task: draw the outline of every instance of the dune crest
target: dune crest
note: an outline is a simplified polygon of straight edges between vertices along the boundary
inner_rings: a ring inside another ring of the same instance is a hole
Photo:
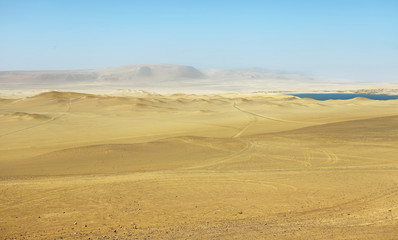
[[[52,91],[0,101],[0,239],[7,239],[117,239],[145,238],[162,239],[246,239],[374,239],[394,239],[398,225],[397,212],[398,127],[397,100],[382,101],[365,99],[319,101],[280,94],[250,93],[228,93],[194,94],[184,92],[164,94],[152,92],[120,89],[112,92]],[[155,73],[155,67],[136,66],[142,78],[151,78]],[[111,71],[131,71],[131,66]]]
[[[43,114],[30,113],[22,112],[15,112],[11,113],[1,114],[2,118],[11,119],[16,119],[24,121],[35,120],[46,120],[51,119],[51,117],[47,115]]]

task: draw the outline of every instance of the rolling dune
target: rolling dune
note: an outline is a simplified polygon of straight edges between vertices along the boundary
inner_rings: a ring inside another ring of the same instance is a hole
[[[398,123],[397,100],[379,101],[363,99],[318,101],[283,95],[247,94],[212,94],[208,95],[180,94],[165,95],[146,93],[128,96],[115,96],[68,92],[46,92],[34,96],[0,101],[0,239],[252,239],[398,239]],[[141,71],[142,76],[154,74],[146,68]],[[195,70],[189,69],[188,74],[196,74]]]

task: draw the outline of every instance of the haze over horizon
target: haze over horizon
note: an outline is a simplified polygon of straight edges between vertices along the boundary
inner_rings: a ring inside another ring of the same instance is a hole
[[[386,0],[378,1],[344,1],[322,2],[310,0],[306,1],[250,1],[245,3],[238,1],[197,2],[163,1],[118,1],[114,2],[98,1],[71,1],[65,2],[43,1],[12,1],[0,0],[0,29],[2,33],[2,39],[0,43],[0,71],[13,70],[44,70],[91,69],[130,64],[152,64],[163,63],[193,66],[200,69],[216,68],[229,69],[258,67],[262,68],[304,72],[324,77],[348,79],[366,82],[398,82],[398,34],[396,30],[398,22],[398,2]]]
[[[257,239],[280,240],[303,239],[336,240],[398,240],[398,0],[338,0],[332,1],[300,0],[226,1],[130,0],[98,1],[0,0],[0,239]]]

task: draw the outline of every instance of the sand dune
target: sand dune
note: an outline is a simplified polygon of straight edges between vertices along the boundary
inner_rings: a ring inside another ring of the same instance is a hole
[[[123,144],[104,144],[62,149],[19,161],[14,161],[13,165],[19,165],[15,168],[9,168],[2,175],[17,176],[31,176],[35,175],[48,176],[120,173],[161,170],[189,167],[198,163],[202,163],[211,162],[212,159],[221,157],[238,151],[246,145],[239,141],[209,138],[187,137],[164,139],[145,143]]]
[[[8,113],[0,115],[0,117],[4,119],[8,119],[13,120],[11,119],[26,120],[47,120],[51,118],[50,116],[43,114],[34,114],[23,112],[14,112],[12,113]]]
[[[363,99],[318,101],[284,95],[244,94],[235,93],[200,95],[182,93],[166,95],[144,92],[124,92],[118,95],[107,95],[51,91],[32,96],[0,101],[0,239],[145,239],[365,239],[396,239],[398,224],[398,117],[396,109],[398,100],[378,101]],[[149,76],[155,72],[138,68],[139,74]]]

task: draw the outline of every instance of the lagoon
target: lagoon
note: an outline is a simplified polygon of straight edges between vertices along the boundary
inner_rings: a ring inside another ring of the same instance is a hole
[[[361,97],[370,99],[375,100],[389,100],[398,99],[398,95],[375,94],[366,94],[346,93],[290,93],[285,95],[290,95],[302,98],[311,98],[317,100],[323,101],[328,100],[343,100],[352,99],[357,97]]]

